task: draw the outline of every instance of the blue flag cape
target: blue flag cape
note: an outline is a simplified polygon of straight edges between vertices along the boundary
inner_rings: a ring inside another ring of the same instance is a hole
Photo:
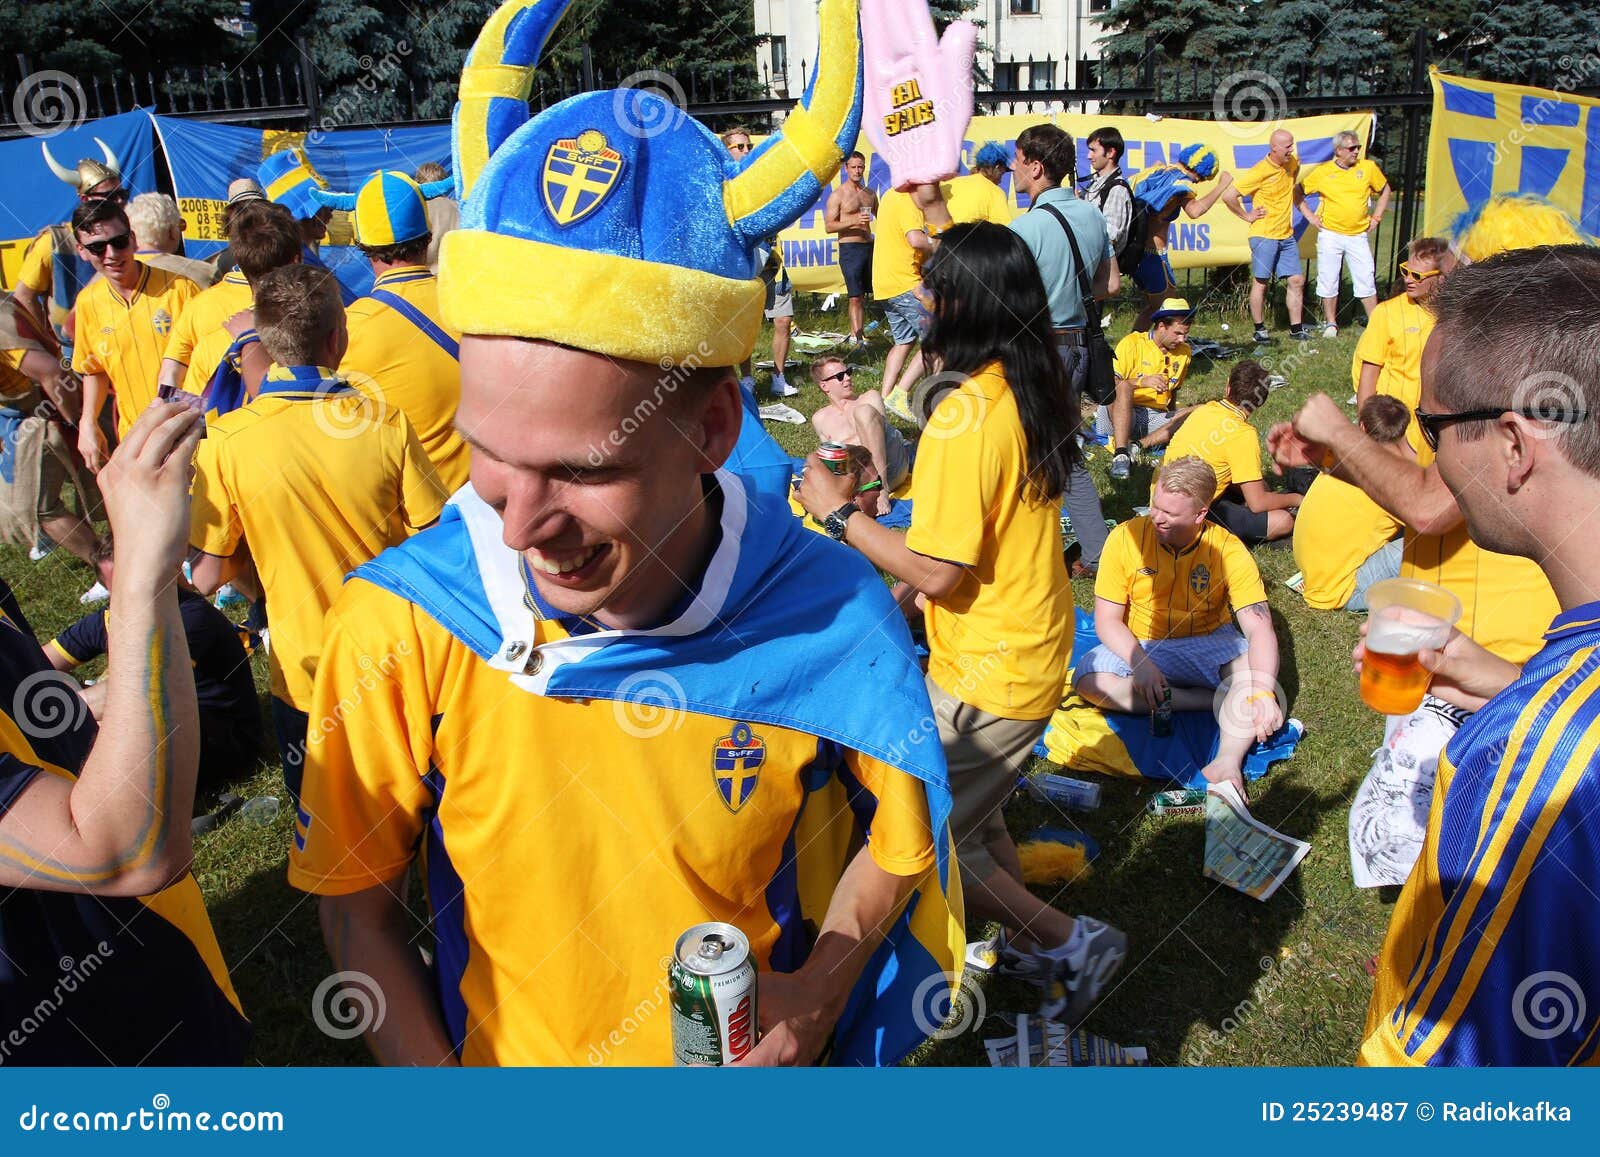
[[[873,757],[914,776],[924,784],[937,854],[939,896],[914,895],[866,967],[838,1024],[831,1064],[895,1064],[943,1021],[963,939],[958,886],[949,856],[950,795],[938,733],[904,618],[878,576],[859,554],[804,529],[763,475],[759,481],[724,469],[715,476],[722,495],[721,537],[697,593],[675,620],[649,631],[605,630],[537,644],[520,554],[503,544],[501,518],[467,485],[450,500],[438,524],[359,568],[353,575],[412,602],[521,689],[559,698],[624,700],[641,670],[667,675],[682,689],[681,710],[805,732]],[[870,829],[872,798],[850,790],[851,805],[830,821]],[[799,967],[810,947],[778,944],[772,962],[783,972]],[[830,785],[807,781],[807,795]],[[823,912],[805,913],[820,926]]]

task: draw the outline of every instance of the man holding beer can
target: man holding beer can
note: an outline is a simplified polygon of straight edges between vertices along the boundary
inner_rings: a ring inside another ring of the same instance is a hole
[[[1600,249],[1564,245],[1506,252],[1452,274],[1436,297],[1437,324],[1424,351],[1419,423],[1436,456],[1437,476],[1458,503],[1473,540],[1485,550],[1537,561],[1560,602],[1541,646],[1519,669],[1455,630],[1441,649],[1423,648],[1418,661],[1433,677],[1431,693],[1473,712],[1440,755],[1422,852],[1399,898],[1379,962],[1359,1060],[1378,1065],[1593,1065],[1600,1059],[1600,914],[1593,898],[1600,872],[1600,759],[1600,538],[1592,526],[1600,500],[1600,331],[1591,297],[1600,274]],[[1357,653],[1365,687],[1374,656],[1371,632]],[[1533,207],[1492,205],[1485,213],[1511,208],[1520,216]]]
[[[686,1040],[678,1056],[772,1064],[894,1064],[939,1024],[964,941],[948,833],[949,794],[939,744],[918,726],[932,711],[902,617],[871,567],[790,516],[784,496],[727,467],[767,435],[746,419],[735,367],[752,352],[763,313],[758,244],[809,208],[859,131],[861,53],[855,0],[821,0],[818,63],[800,109],[744,163],[735,163],[707,129],[650,91],[584,93],[529,118],[527,98],[539,52],[566,2],[511,0],[491,17],[466,63],[454,122],[463,220],[442,242],[440,306],[461,339],[462,396],[456,426],[472,448],[472,477],[427,535],[360,568],[328,614],[290,882],[323,898],[323,929],[337,969],[365,973],[382,992],[387,1013],[367,1034],[379,1059],[396,1064],[671,1064],[676,1016],[694,1017],[668,983],[678,939],[699,928],[692,960],[717,1008],[719,1041]],[[412,864],[425,874],[435,953],[425,966],[404,897]]]

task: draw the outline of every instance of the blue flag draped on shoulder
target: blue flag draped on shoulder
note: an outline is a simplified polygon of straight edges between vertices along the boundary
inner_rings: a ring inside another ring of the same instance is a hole
[[[861,556],[803,528],[780,495],[725,469],[716,475],[724,506],[722,537],[695,598],[679,618],[658,631],[583,634],[540,644],[532,640],[533,616],[524,605],[521,554],[503,545],[501,521],[469,486],[452,498],[438,524],[358,569],[353,575],[410,601],[525,691],[558,698],[622,700],[641,669],[671,678],[682,689],[685,709],[805,732],[880,760],[914,776],[924,784],[937,853],[937,894],[916,893],[863,973],[836,1031],[833,1064],[893,1064],[942,1021],[951,977],[959,970],[964,933],[948,828],[950,797],[937,730],[923,726],[933,716],[904,622],[882,582]],[[838,862],[807,864],[804,847],[847,847],[831,829],[870,828],[870,812],[808,807],[809,838],[797,841],[802,901],[831,895]],[[806,948],[800,948],[773,964],[786,972],[803,962]],[[533,649],[544,655],[535,675],[521,674]],[[832,871],[820,893],[804,877]],[[807,909],[805,917],[819,926],[825,911]],[[809,795],[830,785],[825,781],[804,784]]]

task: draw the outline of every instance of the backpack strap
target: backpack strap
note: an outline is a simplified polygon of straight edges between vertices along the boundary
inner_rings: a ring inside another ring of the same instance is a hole
[[[1083,258],[1078,246],[1073,232],[1063,214],[1052,205],[1043,204],[1036,207],[1044,210],[1057,220],[1066,236],[1075,262],[1077,279],[1086,309],[1089,303],[1094,301],[1091,281]]]
[[[459,361],[459,344],[413,304],[391,291],[384,289],[375,289],[367,296],[390,307],[411,323],[453,359]]]

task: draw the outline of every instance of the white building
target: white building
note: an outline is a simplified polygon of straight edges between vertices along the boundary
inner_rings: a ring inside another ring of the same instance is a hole
[[[1098,41],[1104,30],[1090,18],[1110,10],[1113,0],[980,0],[968,17],[982,21],[978,67],[992,78],[996,88],[1035,89],[1072,88],[1079,85],[1078,60],[1100,58]],[[757,50],[759,66],[775,97],[799,97],[815,58],[817,31],[816,0],[753,0],[755,32],[770,39]]]

